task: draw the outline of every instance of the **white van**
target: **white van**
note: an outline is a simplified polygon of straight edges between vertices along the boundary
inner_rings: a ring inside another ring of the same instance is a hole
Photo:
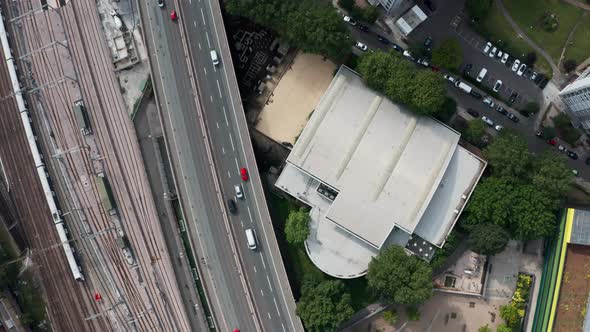
[[[247,240],[248,248],[252,250],[254,250],[257,248],[257,244],[255,234],[253,230],[251,229],[246,229],[245,231]]]
[[[482,81],[486,75],[487,74],[487,70],[486,68],[482,68],[478,75],[476,79],[477,82],[482,82]]]
[[[239,184],[234,186],[234,189],[236,197],[240,199],[243,199],[244,197],[241,185]]]
[[[213,64],[216,66],[219,64],[218,56],[215,50],[211,50],[210,52],[210,56]]]

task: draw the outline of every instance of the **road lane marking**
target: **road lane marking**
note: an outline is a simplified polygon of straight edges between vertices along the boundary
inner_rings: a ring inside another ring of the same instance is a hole
[[[240,169],[237,158],[236,156],[234,159],[235,160],[237,172],[240,173]]]
[[[225,155],[225,150],[223,146],[222,149],[222,154]]]
[[[219,82],[219,80],[216,80],[219,94],[220,98],[222,98],[222,94]]]
[[[254,272],[257,273],[257,270],[255,265],[253,265]]]
[[[225,107],[226,106],[221,107],[223,108],[224,115],[226,123],[226,127],[227,125],[229,128],[229,124],[227,114]]]
[[[279,317],[281,316],[279,308],[275,297],[273,297],[273,299],[277,312]],[[283,328],[284,330],[284,325]]]
[[[195,21],[193,21],[194,26],[196,29],[197,25],[197,22]]]
[[[208,32],[206,30],[206,37],[208,45],[208,46],[211,50],[211,45]]]
[[[229,135],[230,139],[231,147],[232,145],[232,150],[235,151],[235,148],[233,140],[231,133]]]
[[[192,4],[192,0],[189,0],[189,4]]]
[[[247,208],[251,224],[252,222],[253,224],[253,220],[251,212],[249,205]]]
[[[267,314],[270,320],[271,319],[272,319],[270,314],[268,311]]]
[[[243,222],[241,219],[240,222],[243,229],[244,226]]]
[[[203,22],[204,25],[206,25],[205,22],[205,18],[204,13],[202,7],[200,9]]]
[[[202,50],[201,44],[199,42],[198,44],[199,50]]]
[[[210,101],[213,102],[213,98],[211,94],[210,97]]]
[[[229,170],[228,173],[228,177],[231,178],[231,174]]]
[[[266,265],[264,261],[264,257],[262,256],[262,252],[259,251],[260,256],[263,266],[263,267],[266,271]]]
[[[207,71],[205,67],[204,68],[203,66],[204,74],[207,75]]]
[[[286,331],[285,327],[283,323],[281,323],[283,331],[286,332]]]
[[[260,291],[263,297],[264,297],[264,293],[262,289],[260,289]]]
[[[216,126],[219,130],[220,127],[218,122],[216,122]]]
[[[274,291],[272,286],[268,275],[266,275],[267,281],[269,285],[271,292],[272,292]]]

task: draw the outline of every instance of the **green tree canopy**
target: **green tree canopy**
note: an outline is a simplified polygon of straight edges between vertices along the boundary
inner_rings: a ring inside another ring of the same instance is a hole
[[[226,7],[230,14],[244,16],[259,24],[275,31],[288,42],[304,51],[323,55],[337,61],[342,61],[351,50],[350,34],[341,17],[331,5],[323,5],[311,0],[292,1],[286,0],[228,0]]]
[[[510,177],[516,179],[521,179],[526,178],[529,172],[532,159],[532,155],[529,151],[526,141],[520,136],[504,130],[484,152],[492,169],[494,177]]]
[[[309,224],[310,220],[310,216],[307,210],[303,208],[298,209],[290,211],[285,225],[285,233],[287,241],[292,244],[301,244],[306,240],[310,233]]]
[[[392,246],[381,252],[370,261],[367,277],[369,287],[378,293],[382,294],[395,303],[415,305],[420,304],[432,296],[432,271],[430,267],[426,262],[415,256],[409,256],[402,247],[396,246]]]
[[[341,324],[352,316],[354,311],[351,305],[351,296],[346,291],[344,284],[338,280],[329,280],[318,282],[309,279],[304,282],[302,289],[302,295],[300,300],[297,304],[297,313],[303,321],[307,331],[314,332],[335,331]]]
[[[513,332],[512,328],[510,328],[505,324],[501,324],[496,328],[496,332]]]
[[[500,317],[504,319],[509,327],[516,327],[520,324],[521,317],[516,306],[509,304],[508,305],[504,305],[500,306]]]
[[[416,113],[426,115],[434,115],[441,110],[446,98],[446,91],[443,79],[440,74],[427,70],[418,70],[412,81],[413,82],[412,97],[410,101],[410,104],[414,109]]]
[[[432,55],[432,62],[437,66],[453,71],[457,71],[462,63],[463,61],[463,52],[460,44],[457,39],[453,38],[449,38],[444,40],[440,45],[433,50]]]
[[[467,128],[463,134],[464,139],[473,144],[477,146],[481,145],[482,142],[481,137],[485,134],[486,128],[486,124],[479,119],[475,119],[469,122]]]
[[[500,226],[509,231],[513,238],[524,240],[535,239],[549,235],[554,229],[556,221],[555,212],[558,206],[556,201],[552,199],[545,193],[537,189],[534,185],[525,183],[517,183],[509,179],[490,177],[480,182],[473,194],[466,209],[467,215],[465,219],[467,224],[474,225],[484,223],[492,223]]]
[[[503,251],[510,237],[510,234],[500,226],[494,224],[485,223],[481,224],[477,224],[469,227],[469,233],[468,244],[471,250],[477,253],[485,255],[494,255]]]
[[[535,159],[536,160],[532,177],[532,182],[540,191],[544,191],[553,198],[557,199],[563,196],[570,187],[573,181],[574,176],[571,170],[565,163],[565,159],[553,153],[545,152]]]
[[[470,17],[474,20],[479,21],[485,18],[491,6],[492,2],[491,0],[467,0],[465,3],[465,8]]]
[[[373,52],[362,56],[359,61],[357,67],[358,70],[365,79],[369,87],[378,91],[385,91],[388,82],[394,74],[398,60],[392,53],[380,52]]]

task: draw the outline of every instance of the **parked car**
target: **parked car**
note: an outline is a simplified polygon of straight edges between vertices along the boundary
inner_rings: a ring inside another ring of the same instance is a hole
[[[158,5],[161,9],[162,8],[166,5],[165,4],[164,0],[158,0]]]
[[[472,89],[472,90],[468,93],[472,96],[477,99],[481,99],[483,96],[479,93],[476,91]]]
[[[357,41],[354,46],[362,51],[367,51],[368,47],[364,44],[360,42]]]
[[[431,51],[432,46],[433,42],[432,38],[433,37],[429,36],[425,39],[424,44],[424,48],[425,46],[426,50]]]
[[[357,24],[358,23],[349,16],[344,16],[343,19],[345,22],[353,26],[356,26]]]
[[[548,144],[555,146],[557,143],[555,139],[550,139],[546,141]]]
[[[503,126],[499,125],[497,125],[493,128],[497,131],[500,132],[503,128]]]
[[[578,157],[577,153],[576,153],[572,151],[567,151],[566,153],[568,157],[570,157],[572,159],[577,160],[578,158]]]
[[[452,76],[448,74],[445,74],[444,76],[445,80],[450,81],[448,82],[455,83],[456,81],[456,79]]]
[[[518,93],[517,92],[513,92],[510,97],[509,100],[508,105],[511,106],[516,100],[518,96]]]
[[[463,74],[467,76],[470,76],[472,68],[473,68],[473,65],[472,64],[468,64],[464,67],[463,72]]]
[[[493,90],[494,92],[498,92],[501,87],[503,83],[501,80],[497,80],[495,84],[494,85]]]
[[[524,72],[527,67],[525,63],[521,64],[517,72],[516,72],[518,76],[522,76]]]
[[[491,42],[487,42],[487,43],[484,48],[483,50],[483,54],[487,54],[492,47],[492,46]]]
[[[563,152],[561,153],[566,153],[567,151],[567,150],[564,146],[560,145],[558,147],[558,151]]]
[[[519,118],[512,113],[508,113],[507,116],[509,119],[516,123],[518,123],[520,121]]]
[[[387,45],[388,44],[390,43],[388,39],[380,35],[377,35],[377,39],[382,43]]]
[[[391,47],[395,50],[399,52],[401,52],[405,53],[405,50],[400,46],[394,43],[391,43]]]
[[[483,121],[487,124],[492,127],[494,126],[494,122],[489,118],[485,116],[482,116],[482,121]]]
[[[520,60],[516,59],[513,64],[511,68],[512,71],[515,72],[519,69],[520,64]]]
[[[500,60],[502,64],[506,64],[507,61],[509,57],[509,55],[506,51]]]
[[[403,52],[403,56],[404,56],[412,60],[414,60],[414,58],[409,51],[405,50]]]
[[[494,56],[495,56],[498,49],[495,47],[494,46],[488,55],[490,58],[494,58]]]
[[[530,80],[534,80],[532,81],[536,80],[537,76],[538,78],[538,73],[534,71],[533,71],[530,77]]]
[[[501,105],[497,105],[496,110],[497,112],[501,114],[506,115],[508,114],[507,110],[502,107]]]
[[[504,53],[502,53],[504,52],[499,50],[497,54],[496,53],[496,58],[497,60],[501,60],[501,57],[502,59]]]
[[[476,112],[478,111],[472,109],[468,109],[467,112],[469,114],[475,118],[478,118],[479,116],[479,112]]]
[[[486,68],[482,68],[479,73],[477,77],[476,76],[476,81],[478,82],[482,82],[485,77],[487,73],[487,69]]]
[[[585,164],[590,166],[590,157],[589,157],[585,160]]]
[[[369,30],[369,27],[365,25],[359,23],[356,27],[360,30],[366,32]]]
[[[425,60],[427,59],[420,58],[422,59],[418,59],[416,62],[421,65],[425,67],[428,67],[429,65],[429,63]]]
[[[176,21],[178,17],[178,16],[175,10],[171,10],[170,13],[170,18],[172,21]]]
[[[488,106],[492,104],[494,102],[490,99],[492,98],[486,97],[481,101],[485,104],[488,105]]]

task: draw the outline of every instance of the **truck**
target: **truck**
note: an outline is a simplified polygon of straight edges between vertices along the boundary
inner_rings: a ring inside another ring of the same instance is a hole
[[[80,130],[83,135],[88,135],[92,133],[88,116],[87,111],[82,100],[77,100],[74,104],[74,112],[76,121]]]
[[[470,94],[472,90],[472,87],[462,82],[458,81],[455,86],[466,93]]]

